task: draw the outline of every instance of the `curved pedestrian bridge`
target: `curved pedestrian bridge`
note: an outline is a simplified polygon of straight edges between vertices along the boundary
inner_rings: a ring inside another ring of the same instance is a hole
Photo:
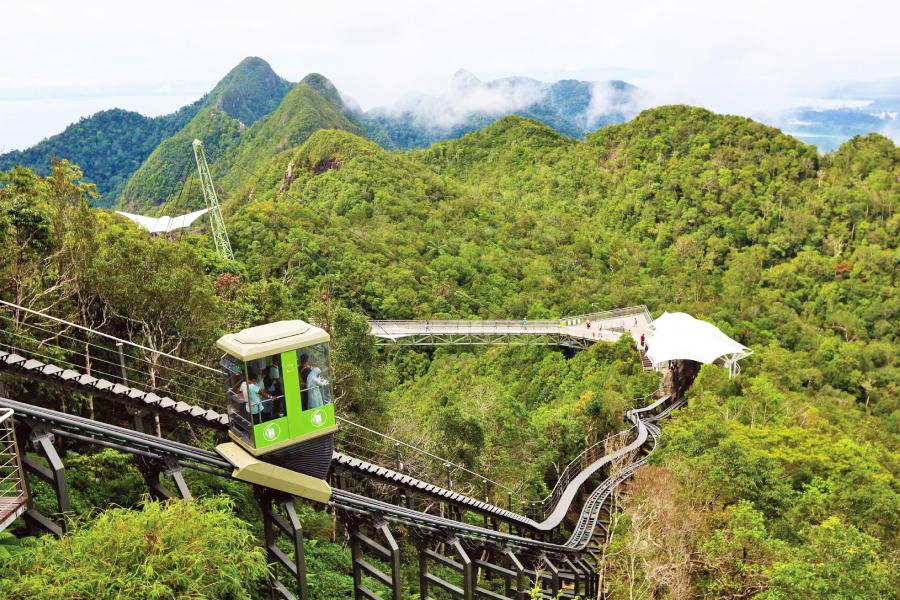
[[[614,342],[627,332],[636,340],[643,334],[649,334],[652,318],[645,305],[624,308],[555,319],[533,320],[459,320],[369,321],[371,335],[378,339],[380,344],[397,344],[419,346],[450,345],[552,345],[582,348],[599,341]]]

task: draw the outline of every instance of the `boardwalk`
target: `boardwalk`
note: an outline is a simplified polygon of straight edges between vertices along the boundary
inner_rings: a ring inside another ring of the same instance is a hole
[[[443,345],[511,345],[515,344],[554,345],[582,348],[598,341],[616,342],[624,333],[629,333],[636,341],[643,334],[649,334],[652,318],[644,305],[551,320],[429,320],[407,321],[370,321],[370,333],[383,344],[396,344],[426,346]]]

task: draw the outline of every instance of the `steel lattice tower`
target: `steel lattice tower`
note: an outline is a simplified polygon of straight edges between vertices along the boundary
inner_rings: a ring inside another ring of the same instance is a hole
[[[192,144],[204,197],[209,214],[211,231],[216,251],[223,257],[230,260],[234,258],[215,188],[212,180],[201,140],[195,139]]]

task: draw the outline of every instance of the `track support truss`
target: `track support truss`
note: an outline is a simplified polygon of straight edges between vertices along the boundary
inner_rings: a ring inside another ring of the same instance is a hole
[[[281,598],[292,600],[309,600],[309,594],[306,573],[302,526],[297,515],[293,497],[263,487],[255,487],[255,493],[262,512],[267,556],[269,563],[273,565],[273,574],[270,583],[274,594]],[[286,536],[292,544],[294,552],[293,558],[284,553],[277,545],[277,541],[280,536]],[[290,587],[280,580],[277,574],[285,570],[292,580]]]

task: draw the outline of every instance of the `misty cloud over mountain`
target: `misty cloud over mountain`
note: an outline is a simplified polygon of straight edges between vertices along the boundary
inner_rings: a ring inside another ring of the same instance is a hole
[[[509,77],[483,82],[467,70],[460,70],[452,78],[447,90],[439,95],[409,93],[392,105],[363,112],[354,107],[369,135],[390,147],[408,148],[425,146],[438,140],[457,136],[479,128],[503,116],[514,114],[543,121],[561,133],[579,137],[604,125],[624,122],[639,112],[638,87],[619,80],[595,82],[566,80],[549,83],[526,77]]]

